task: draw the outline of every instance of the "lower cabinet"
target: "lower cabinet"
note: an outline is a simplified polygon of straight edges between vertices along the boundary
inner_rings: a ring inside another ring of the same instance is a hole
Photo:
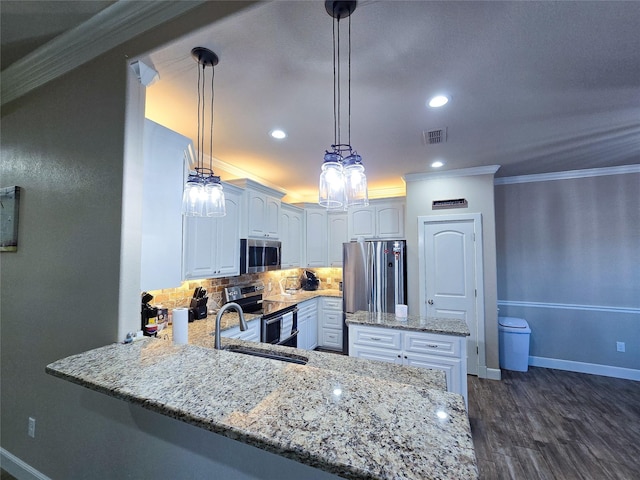
[[[230,328],[221,332],[222,337],[237,339],[254,342],[260,342],[260,318],[256,318],[247,322],[247,330],[241,332],[239,325]]]
[[[466,337],[368,326],[362,325],[349,325],[349,355],[357,357],[415,367],[436,369],[445,371],[448,391],[461,394],[467,403],[466,341]]]
[[[299,332],[298,336],[297,347],[301,349],[312,350],[318,346],[318,300],[315,298],[298,304],[297,323]]]
[[[321,305],[319,317],[318,330],[318,346],[329,349],[338,350],[342,351],[343,345],[343,323],[342,298],[321,297],[319,300]]]

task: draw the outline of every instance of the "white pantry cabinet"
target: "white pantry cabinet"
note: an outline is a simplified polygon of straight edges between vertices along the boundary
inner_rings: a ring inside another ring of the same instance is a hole
[[[297,348],[309,350],[315,349],[318,345],[318,299],[314,298],[298,304],[297,323],[299,332],[298,339]]]
[[[330,349],[339,350],[343,350],[343,321],[342,298],[338,297],[319,297],[320,305],[319,311],[318,334],[318,346]]]
[[[276,240],[280,237],[280,219],[281,199],[285,194],[279,191],[262,185],[249,179],[235,179],[228,182],[232,184],[244,189],[244,194],[241,221],[241,238],[268,238]]]
[[[147,119],[144,123],[143,140],[142,211],[141,229],[142,233],[141,250],[141,272],[140,289],[144,291],[176,287],[182,283],[182,216],[181,212],[182,194],[184,186],[185,152],[191,144],[192,140]]]
[[[281,269],[301,267],[303,240],[304,210],[298,207],[284,203],[281,204],[280,224],[281,256]]]
[[[184,274],[184,280],[233,276],[239,275],[240,241],[240,233],[239,228],[242,190],[232,185],[223,183],[225,198],[226,215],[222,217],[184,217],[183,264]]]
[[[405,203],[403,197],[402,199],[391,199],[371,200],[369,206],[363,207],[353,207],[349,209],[348,214],[349,239],[356,240],[360,237],[367,239],[403,239],[405,235],[404,221],[405,213],[404,214]]]
[[[349,329],[349,355],[357,357],[416,367],[436,369],[445,371],[448,391],[461,394],[467,403],[466,337],[462,336],[447,335],[434,333],[350,324]]]

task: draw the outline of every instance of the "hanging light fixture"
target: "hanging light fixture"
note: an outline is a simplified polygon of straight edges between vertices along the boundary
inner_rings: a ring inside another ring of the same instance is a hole
[[[220,182],[220,177],[215,175],[212,169],[213,146],[213,121],[214,91],[213,85],[214,77],[214,66],[218,64],[219,59],[215,53],[206,48],[198,47],[192,49],[191,54],[198,63],[198,83],[197,158],[195,172],[190,172],[183,192],[182,211],[183,215],[190,216],[222,217],[226,215],[224,191]],[[207,66],[211,66],[211,90],[209,123],[210,127],[209,168],[204,167],[204,157],[206,120],[205,109],[206,102],[205,95],[205,71]],[[202,72],[199,71],[202,65]]]
[[[326,0],[325,5],[326,12],[333,18],[333,78],[334,100],[333,104],[334,118],[334,140],[330,150],[325,152],[319,184],[319,204],[329,209],[346,209],[351,206],[358,205],[368,205],[368,196],[367,181],[361,156],[352,148],[350,136],[351,132],[351,16],[357,5],[357,1],[340,1]],[[344,18],[348,18],[348,126],[347,143],[341,143],[341,81],[340,48],[340,21]]]

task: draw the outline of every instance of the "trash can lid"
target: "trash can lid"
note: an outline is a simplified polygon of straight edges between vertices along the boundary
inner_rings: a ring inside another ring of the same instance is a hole
[[[514,317],[499,317],[499,325],[506,327],[515,328],[527,329],[529,327],[527,322],[525,319]]]

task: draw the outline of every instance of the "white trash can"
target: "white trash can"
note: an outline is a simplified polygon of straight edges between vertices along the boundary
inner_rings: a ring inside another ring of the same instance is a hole
[[[531,329],[525,319],[514,317],[499,317],[499,360],[500,366],[502,369],[526,372],[528,369],[528,362],[530,338]]]

